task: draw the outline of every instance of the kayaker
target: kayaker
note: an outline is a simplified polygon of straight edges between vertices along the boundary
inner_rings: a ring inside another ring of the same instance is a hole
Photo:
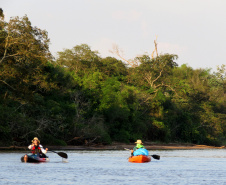
[[[137,150],[138,149],[142,148],[145,149],[145,147],[143,145],[142,140],[138,140],[134,143],[136,143],[136,145],[133,149],[132,151],[131,149],[131,156],[133,156],[133,152]]]
[[[27,147],[32,150],[32,154],[36,154],[40,156],[42,158],[46,157],[45,153],[46,154],[48,150],[48,148],[44,149],[42,145],[40,144],[40,140],[36,137],[34,137],[33,141],[32,139],[32,144]]]

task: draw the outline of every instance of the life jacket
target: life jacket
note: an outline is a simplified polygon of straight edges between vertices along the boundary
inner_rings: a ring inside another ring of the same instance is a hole
[[[141,148],[145,148],[142,144],[138,144],[136,145],[137,149]]]
[[[143,145],[139,144],[138,144],[132,149],[135,151],[138,149],[142,148],[146,149],[145,148]]]
[[[32,149],[32,154],[39,154],[37,153],[42,154],[42,152],[40,146],[39,145],[37,146],[33,146]]]

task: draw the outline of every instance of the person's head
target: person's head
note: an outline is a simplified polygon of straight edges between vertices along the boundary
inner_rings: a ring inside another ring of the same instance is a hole
[[[32,142],[34,145],[39,145],[40,142],[38,138],[36,137],[34,137],[34,140],[33,138]]]
[[[134,143],[139,144],[143,145],[141,144],[143,144],[141,140],[138,140]]]
[[[138,141],[134,143],[136,143],[136,147],[138,148],[142,148],[143,146],[143,144],[141,140],[136,140]]]

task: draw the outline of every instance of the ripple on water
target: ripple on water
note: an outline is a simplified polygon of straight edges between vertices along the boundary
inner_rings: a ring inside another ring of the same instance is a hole
[[[161,156],[160,160],[152,159],[151,163],[137,164],[128,162],[129,152],[127,151],[65,151],[68,155],[68,160],[63,160],[57,155],[49,152],[50,162],[37,164],[29,163],[20,163],[20,157],[24,154],[20,153],[0,153],[0,161],[1,165],[0,172],[0,184],[49,184],[47,185],[56,184],[110,184],[128,184],[130,185],[134,183],[145,184],[226,184],[226,171],[225,167],[226,163],[226,150],[155,150],[149,152],[152,154],[157,154]]]

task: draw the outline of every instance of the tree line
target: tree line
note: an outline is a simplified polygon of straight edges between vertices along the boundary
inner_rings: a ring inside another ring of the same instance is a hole
[[[179,67],[176,62],[177,54],[164,54],[153,56],[143,55],[135,58],[131,62],[117,59],[113,57],[102,58],[97,51],[92,51],[87,44],[76,45],[75,47],[58,52],[58,58],[54,58],[49,50],[49,43],[48,32],[32,25],[27,16],[11,18],[8,22],[5,21],[2,9],[0,15],[0,146],[9,145],[19,140],[28,142],[35,136],[40,137],[43,144],[56,145],[97,143],[108,144],[115,141],[128,143],[140,139],[158,142],[185,142],[198,144],[221,145],[226,143],[226,65],[219,66],[217,71],[212,74],[210,69],[194,69],[185,64]]]

